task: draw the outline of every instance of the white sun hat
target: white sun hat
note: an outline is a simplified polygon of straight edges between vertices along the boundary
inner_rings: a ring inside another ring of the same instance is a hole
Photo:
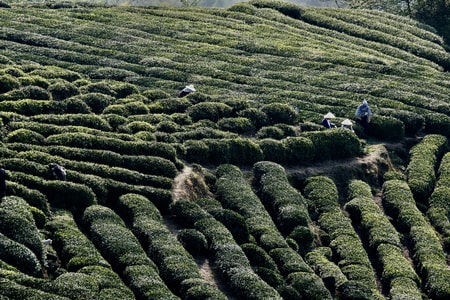
[[[196,90],[192,84],[191,85],[187,85],[183,90],[183,91],[188,92],[192,92],[196,91]]]
[[[348,119],[344,119],[346,120],[343,120],[341,124],[344,125],[348,126],[352,126],[352,121]]]
[[[328,119],[335,118],[335,115],[333,113],[329,112],[328,113],[324,115],[324,118]]]

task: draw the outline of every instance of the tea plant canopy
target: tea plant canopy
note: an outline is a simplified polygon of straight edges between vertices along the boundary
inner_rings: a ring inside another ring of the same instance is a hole
[[[191,6],[171,7],[106,6],[88,2],[0,3],[0,166],[5,172],[4,196],[0,200],[0,299],[6,299],[288,299],[450,299],[449,238],[448,137],[450,133],[449,77],[450,57],[440,36],[431,28],[413,20],[376,11],[307,7],[284,1],[252,0],[221,9]],[[366,100],[373,114],[367,132],[356,122],[355,109]],[[327,129],[320,125],[324,116],[351,127]],[[56,162],[65,173],[58,181],[48,166]]]

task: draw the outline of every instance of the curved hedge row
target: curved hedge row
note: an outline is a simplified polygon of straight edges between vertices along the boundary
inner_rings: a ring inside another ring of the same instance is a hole
[[[422,141],[412,147],[409,153],[409,162],[406,170],[407,180],[409,186],[414,196],[418,202],[426,204],[426,202],[433,190],[436,182],[436,175],[435,173],[438,167],[438,163],[444,154],[448,149],[448,141],[445,136],[436,134],[429,134],[424,137]]]
[[[352,219],[361,226],[368,241],[369,247],[376,253],[381,271],[383,283],[387,285],[389,289],[389,294],[392,299],[403,297],[420,300],[422,298],[420,287],[421,281],[408,260],[403,256],[401,243],[399,234],[379,206],[372,199],[369,185],[359,180],[354,180],[349,183],[349,194],[353,196],[359,194],[357,197],[349,197],[350,201],[346,203],[345,208],[349,212]],[[363,189],[368,190],[368,193],[359,193]]]
[[[282,299],[278,293],[271,287],[257,276],[252,269],[249,261],[242,250],[236,243],[232,235],[223,224],[219,222],[194,202],[183,200],[179,200],[172,204],[170,210],[181,224],[189,227],[193,227],[204,235],[214,258],[214,266],[236,294],[243,299],[258,299],[265,298]]]
[[[119,272],[126,282],[127,286],[140,298],[151,299],[178,299],[165,284],[158,274],[158,270],[154,263],[148,258],[144,250],[137,239],[130,230],[127,229],[122,219],[110,209],[106,207],[97,205],[87,207],[83,215],[83,224],[89,232],[91,239],[104,258]]]
[[[340,208],[338,200],[338,191],[333,181],[329,178],[325,176],[316,176],[307,178],[304,193],[310,205],[310,210],[318,214],[318,223],[320,227],[329,237],[323,236],[321,240],[324,245],[330,247],[333,251],[334,257],[343,274],[351,281],[357,282],[361,287],[367,293],[365,297],[376,299],[381,299],[381,295],[377,288],[375,280],[375,274],[368,256],[358,235],[351,224],[351,220],[344,215]]]
[[[141,195],[133,194],[126,194],[119,197],[119,209],[127,216],[126,220],[131,223],[133,232],[140,242],[153,262],[157,265],[161,277],[172,291],[180,297],[185,298],[187,294],[199,289],[204,290],[195,292],[201,294],[211,293],[214,289],[212,285],[206,288],[198,269],[197,265],[193,258],[182,246],[177,240],[162,223],[162,217],[156,207],[147,199]],[[222,297],[221,291],[217,290],[209,296]],[[185,289],[181,288],[186,280],[191,282],[189,288]]]
[[[450,180],[450,153],[447,152],[442,159],[438,169],[438,179],[436,183],[436,187],[428,200],[429,200],[429,208],[426,213],[431,223],[443,236],[443,242],[446,249],[450,249],[450,222],[448,218],[450,207],[450,190],[449,186]]]
[[[405,231],[411,241],[413,250],[413,258],[416,265],[416,269],[418,273],[423,279],[426,293],[430,298],[437,299],[446,299],[450,297],[450,274],[443,249],[438,237],[432,226],[430,225],[416,206],[412,193],[407,183],[399,180],[390,180],[383,183],[383,203],[386,209],[386,213],[398,221],[398,225]]]
[[[310,247],[305,239],[308,230],[312,237],[312,232],[308,227],[311,222],[306,201],[302,195],[296,189],[292,187],[288,181],[287,176],[283,167],[277,164],[269,162],[257,162],[253,167],[254,180],[256,185],[257,192],[262,202],[273,215],[273,218],[276,222],[281,233],[285,235],[291,234],[295,228],[299,226],[306,227],[301,240],[297,241],[303,252],[307,251]]]
[[[273,139],[264,139],[257,141],[242,138],[234,139],[213,139],[189,140],[184,143],[185,158],[191,162],[202,163],[248,165],[264,159],[279,163],[307,164],[316,161],[320,161],[353,157],[362,154],[362,144],[356,135],[348,130],[340,129],[315,132],[306,132],[298,137],[288,137],[280,141]]]
[[[236,166],[228,165],[220,165],[217,170],[217,194],[223,206],[237,212],[243,216],[247,223],[250,234],[255,238],[257,244],[269,254],[277,264],[281,274],[285,277],[286,285],[280,288],[281,290],[288,289],[293,289],[301,295],[310,299],[328,299],[332,297],[319,277],[313,272],[296,251],[289,247],[287,243],[276,227],[267,211],[259,199],[253,192],[250,185],[246,182],[241,172]],[[310,289],[304,289],[307,284],[311,284]],[[300,276],[301,273],[306,276]]]

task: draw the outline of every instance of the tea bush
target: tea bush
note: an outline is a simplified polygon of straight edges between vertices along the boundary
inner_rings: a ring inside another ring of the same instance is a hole
[[[40,263],[40,259],[28,248],[22,244],[11,239],[0,233],[0,243],[2,250],[0,253],[0,259],[5,262],[15,267],[22,272],[29,275],[37,277],[42,277],[42,267]],[[2,291],[3,289],[6,287],[2,287]]]
[[[72,215],[69,211],[59,210],[54,215],[51,221],[45,225],[45,229],[49,231],[52,235],[52,245],[60,254],[60,258],[64,267],[69,271],[76,272],[87,266],[97,266],[110,267],[109,263],[104,260],[91,242],[80,230],[74,220]]]
[[[431,134],[424,137],[423,140],[411,148],[410,153],[410,159],[406,170],[407,182],[418,202],[425,202],[434,188],[436,181],[435,169],[438,167],[437,163],[448,149],[448,139],[444,136],[435,134]]]
[[[385,116],[373,116],[369,125],[369,135],[380,139],[387,140],[400,140],[404,138],[405,132],[405,126],[403,122],[393,117]]]
[[[230,117],[233,108],[223,103],[217,102],[200,102],[202,103],[195,104],[189,107],[186,112],[187,112],[194,122],[204,119],[210,120],[216,122],[223,118]]]
[[[362,146],[361,142],[355,134],[348,130],[344,129],[335,129],[331,130],[327,130],[316,132],[306,132],[301,134],[312,141],[315,151],[314,161],[323,161],[333,159],[340,159],[352,157],[362,154]]]
[[[39,231],[35,223],[30,207],[26,201],[21,198],[14,196],[9,196],[3,198],[0,204],[0,231],[5,234],[5,236],[23,245],[32,251],[37,259],[42,263],[44,259],[44,252],[40,237]]]
[[[40,145],[44,144],[45,140],[45,137],[38,133],[31,130],[27,130],[27,129],[22,128],[11,132],[6,136],[6,141],[10,143],[28,143],[33,144]]]

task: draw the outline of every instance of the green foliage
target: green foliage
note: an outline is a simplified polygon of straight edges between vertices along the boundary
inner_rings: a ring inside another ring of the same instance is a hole
[[[39,277],[42,273],[42,267],[40,263],[40,259],[28,248],[22,244],[11,239],[0,233],[0,243],[2,250],[0,253],[0,259],[5,262],[10,264],[15,267],[22,272],[29,275]]]
[[[38,133],[30,130],[24,129],[17,129],[17,130],[10,132],[6,137],[6,141],[10,143],[28,143],[32,144],[41,145],[45,142],[45,137]]]
[[[314,159],[317,161],[322,161],[332,159],[339,159],[357,156],[362,153],[362,143],[355,134],[348,130],[342,129],[337,129],[333,130],[327,130],[316,132],[307,132],[303,133],[303,136],[310,139],[314,145],[315,153]]]
[[[79,94],[80,93],[78,89],[73,83],[64,80],[60,80],[53,83],[48,87],[48,92],[52,95],[52,99],[55,100],[63,100]]]
[[[20,83],[18,79],[8,74],[3,74],[5,75],[0,76],[0,84],[1,88],[0,89],[0,93],[5,93],[13,90],[19,87],[20,85]]]
[[[177,236],[177,239],[190,254],[194,256],[205,255],[208,249],[208,243],[205,237],[202,233],[197,230],[188,228],[186,229],[181,229]]]
[[[282,103],[272,103],[264,105],[260,110],[265,113],[268,119],[268,123],[273,125],[278,123],[293,125],[297,121],[298,115],[294,108],[289,105]]]
[[[197,104],[193,105],[187,109],[187,112],[194,122],[199,120],[206,119],[211,121],[216,122],[220,119],[230,116],[233,108],[223,103],[217,102],[202,102]]]
[[[371,120],[369,127],[369,135],[385,140],[400,140],[404,138],[405,132],[405,127],[404,123],[397,119],[393,117],[383,116],[374,116]]]
[[[422,141],[414,146],[410,151],[410,160],[406,171],[408,184],[417,200],[423,202],[429,197],[435,185],[436,181],[435,169],[437,168],[437,162],[448,149],[448,142],[445,136],[435,134],[431,134],[424,137]]]

